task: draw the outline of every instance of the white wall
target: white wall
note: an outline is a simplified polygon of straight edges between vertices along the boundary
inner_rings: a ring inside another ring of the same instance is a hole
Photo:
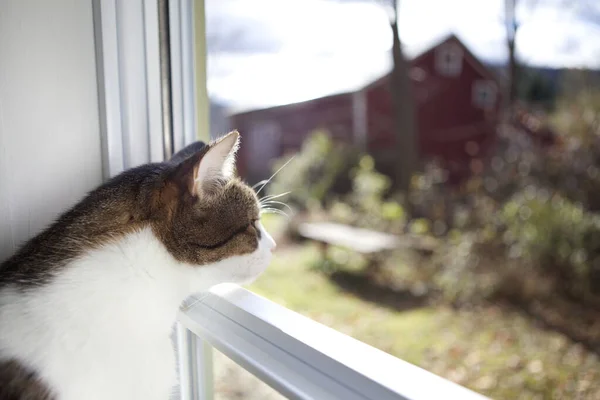
[[[0,0],[0,261],[14,252],[16,246],[41,230],[60,213],[78,201],[85,193],[99,184],[102,179],[92,7],[92,0]]]

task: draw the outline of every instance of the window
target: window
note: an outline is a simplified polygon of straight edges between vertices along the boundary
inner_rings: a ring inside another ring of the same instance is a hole
[[[463,57],[463,50],[457,43],[447,43],[436,49],[435,57],[436,69],[442,75],[452,77],[456,77],[460,75],[462,71]]]
[[[105,178],[111,177],[126,169],[149,162],[160,162],[197,139],[209,140],[209,112],[204,63],[206,58],[194,54],[203,52],[203,42],[194,37],[204,38],[204,2],[200,0],[159,1],[155,0],[114,2],[116,1],[93,1],[93,11],[97,59],[99,70],[98,83]]]
[[[409,74],[409,75],[411,79],[419,82],[423,82],[425,79],[427,75],[426,71],[423,69],[418,67],[414,67],[410,69]]]
[[[491,81],[487,80],[478,80],[473,83],[473,88],[472,93],[473,103],[476,107],[484,109],[491,109],[495,107],[497,99],[497,88],[495,83]]]

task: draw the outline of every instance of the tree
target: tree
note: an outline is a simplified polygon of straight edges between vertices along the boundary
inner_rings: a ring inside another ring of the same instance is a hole
[[[517,8],[521,11],[528,11],[529,20],[539,4],[545,2],[539,0],[504,0],[505,11],[504,16],[504,20],[506,31],[506,43],[508,51],[508,81],[506,87],[506,104],[508,108],[512,107],[519,97],[519,85],[523,82],[524,70],[517,59],[516,54],[517,51],[516,42],[519,31],[524,22],[529,22],[521,19],[517,18]],[[555,7],[561,7],[563,16],[573,12],[585,15],[589,19],[595,19],[600,21],[600,9],[595,0],[580,0],[576,1],[568,0],[545,0],[546,4],[554,4]]]
[[[519,0],[505,0],[505,15],[506,39],[509,59],[508,62],[508,78],[506,98],[509,107],[513,106],[517,98],[518,90],[519,72],[516,57],[516,43],[515,41],[517,32],[520,26],[517,21],[516,14],[516,7]]]
[[[418,165],[418,148],[416,139],[417,129],[414,103],[409,76],[409,66],[403,54],[399,33],[398,18],[398,0],[357,0],[360,1],[370,1],[378,4],[385,9],[388,15],[390,26],[393,36],[392,54],[393,66],[390,77],[390,92],[392,97],[396,137],[395,144],[394,187],[406,193],[409,189],[412,177]],[[355,0],[344,0],[348,1],[357,1]]]
[[[407,193],[410,188],[412,176],[417,167],[418,159],[418,148],[416,138],[417,131],[414,101],[409,74],[409,66],[403,54],[401,41],[399,36],[398,15],[398,1],[390,0],[391,4],[390,11],[390,25],[393,36],[392,52],[393,66],[391,73],[390,88],[392,97],[396,135],[395,148],[396,152],[395,179],[394,185],[399,189]]]

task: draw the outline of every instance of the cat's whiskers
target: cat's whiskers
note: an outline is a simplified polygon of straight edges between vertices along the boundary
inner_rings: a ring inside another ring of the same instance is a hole
[[[265,196],[259,200],[259,203],[263,203],[262,202],[271,200],[275,199],[280,198],[291,193],[291,191],[289,191],[275,195],[271,195]]]
[[[256,194],[258,195],[273,178],[284,168],[295,158],[295,155],[294,155],[283,165],[268,179],[263,183],[257,191]]]
[[[287,208],[290,212],[293,212],[293,209],[287,204],[283,202],[271,200],[270,201],[266,201],[261,203],[261,207],[262,205],[267,206],[273,206],[280,205]]]
[[[288,214],[281,210],[276,208],[268,207],[263,207],[265,208],[261,208],[260,212],[261,216],[263,214],[278,214],[284,216],[289,219],[290,218]]]
[[[260,181],[252,186],[252,189],[256,189],[257,186],[262,185],[267,183],[269,181],[266,179],[261,181]]]
[[[272,214],[278,214],[284,216],[289,219],[289,215],[279,208],[275,208],[279,205],[288,208],[291,213],[293,210],[290,206],[283,202],[275,200],[284,196],[292,192],[290,191],[286,192],[274,195],[269,195],[265,196],[259,200],[260,213],[263,214],[271,213]]]

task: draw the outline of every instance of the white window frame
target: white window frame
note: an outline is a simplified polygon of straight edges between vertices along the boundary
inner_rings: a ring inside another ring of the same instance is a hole
[[[204,102],[208,104],[206,88],[206,66],[198,63],[206,63],[205,57],[196,57],[198,52],[196,46],[202,47],[205,34],[196,35],[194,21],[196,9],[202,9],[199,15],[203,18],[204,0],[93,0],[97,63],[104,178],[108,179],[126,169],[150,162],[159,162],[197,139],[208,141],[208,114],[197,103]],[[161,65],[160,46],[159,7],[168,5],[168,30],[170,56],[167,65]],[[163,101],[166,95],[169,100],[167,110]],[[163,73],[168,70],[169,79],[165,82]],[[195,117],[202,113],[202,121]],[[194,2],[201,6],[194,8]]]
[[[464,60],[464,52],[460,45],[453,43],[446,43],[439,46],[435,51],[435,63],[437,72],[442,76],[453,77],[459,77],[462,71]]]
[[[472,101],[474,106],[481,109],[488,110],[492,109],[496,106],[497,102],[498,89],[496,83],[490,80],[474,80],[472,87]]]
[[[397,358],[285,308],[234,284],[223,284],[214,287],[192,308],[179,314],[180,325],[193,335],[182,336],[187,347],[188,364],[198,366],[186,382],[195,382],[193,396],[183,400],[212,400],[212,382],[207,382],[206,366],[201,366],[211,345],[289,399],[348,400],[420,400],[439,399],[484,400],[485,397]]]

